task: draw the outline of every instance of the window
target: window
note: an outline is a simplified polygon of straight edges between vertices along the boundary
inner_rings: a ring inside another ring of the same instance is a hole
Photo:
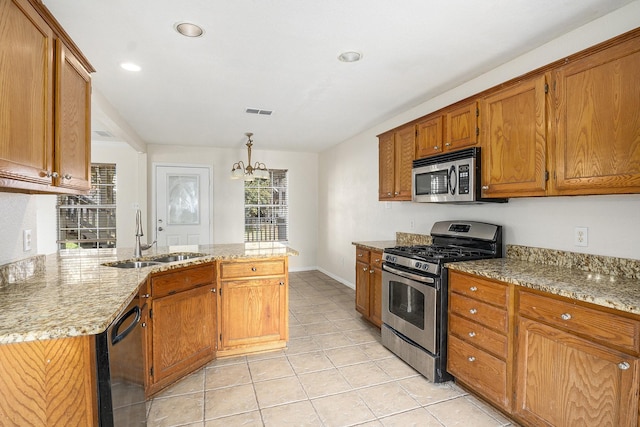
[[[92,187],[90,193],[86,195],[59,195],[57,207],[58,227],[58,249],[90,248],[115,248],[116,244],[116,164],[91,164],[91,179]]]
[[[245,242],[271,242],[288,241],[288,205],[287,170],[269,170],[269,179],[263,180],[245,181]]]

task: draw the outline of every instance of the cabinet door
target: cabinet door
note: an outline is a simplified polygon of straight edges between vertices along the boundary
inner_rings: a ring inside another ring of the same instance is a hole
[[[90,150],[91,146],[90,127],[91,83],[90,76],[74,55],[66,48],[59,38],[56,42],[56,75],[57,83],[56,87],[55,130],[55,169],[58,173],[57,186],[85,191],[91,189],[90,176]]]
[[[515,85],[485,98],[480,109],[483,113],[482,170],[483,197],[494,197],[540,196],[545,194],[546,184],[546,136],[545,77],[541,76]]]
[[[215,294],[212,286],[203,286],[164,297],[153,299],[152,304],[153,339],[152,362],[154,384],[159,388],[181,377],[184,373],[188,372],[212,359],[215,348],[216,303]]]
[[[369,319],[375,326],[381,327],[382,323],[381,315],[382,313],[382,270],[379,268],[373,267],[370,271],[370,284],[369,288],[370,292],[369,306],[370,304]]]
[[[546,325],[520,317],[517,355],[516,400],[515,414],[533,425],[571,426],[580,425],[607,426],[636,426],[638,412],[639,362],[637,358],[592,343]]]
[[[474,102],[451,111],[447,115],[447,136],[445,144],[446,150],[455,150],[466,147],[476,145],[478,128],[477,119],[478,110],[475,100]]]
[[[415,158],[418,159],[442,152],[443,148],[443,117],[439,115],[429,119],[418,123],[416,126],[417,133]]]
[[[395,168],[394,159],[395,155],[394,134],[392,132],[379,136],[379,200],[388,200],[393,199],[395,190],[395,183],[394,174]]]
[[[640,39],[636,38],[560,68],[556,73],[555,84],[555,93],[557,109],[556,178],[555,186],[558,194],[592,194],[640,192]]]
[[[400,130],[395,133],[395,190],[394,195],[395,200],[411,201],[412,179],[412,169],[415,152],[415,130],[414,126],[409,126]]]
[[[53,171],[52,157],[53,137],[52,121],[53,91],[53,34],[50,28],[26,0],[1,0],[0,5],[0,82],[1,91],[0,104],[0,182],[4,187],[5,179],[16,179],[23,182],[48,185],[52,183],[51,177],[45,176]]]
[[[369,264],[364,262],[356,261],[356,295],[355,302],[356,310],[364,316],[368,318],[370,315],[370,281]]]
[[[223,349],[229,349],[241,346],[248,346],[288,339],[288,322],[287,295],[286,278],[279,278],[230,281],[222,283],[220,296],[221,306],[221,345]]]

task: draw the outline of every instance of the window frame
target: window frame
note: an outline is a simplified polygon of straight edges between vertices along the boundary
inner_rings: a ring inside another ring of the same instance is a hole
[[[269,179],[265,180],[258,179],[244,182],[244,243],[277,242],[286,244],[289,240],[289,196],[288,169],[269,169]],[[247,200],[251,192],[256,193],[253,201]]]

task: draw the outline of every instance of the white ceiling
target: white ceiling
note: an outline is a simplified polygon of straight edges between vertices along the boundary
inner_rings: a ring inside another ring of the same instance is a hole
[[[146,143],[231,147],[242,147],[248,130],[254,133],[255,148],[319,152],[336,144],[580,26],[631,2],[631,0],[397,0],[81,0],[44,0],[46,4],[94,66],[93,85]],[[172,29],[176,23],[190,20],[206,29],[202,38],[185,38]],[[356,50],[364,56],[359,63],[338,62],[340,52]],[[118,66],[123,61],[135,62],[143,68],[139,73],[127,72]],[[246,107],[273,110],[271,117],[245,114]],[[94,120],[93,129],[110,131],[108,121]]]

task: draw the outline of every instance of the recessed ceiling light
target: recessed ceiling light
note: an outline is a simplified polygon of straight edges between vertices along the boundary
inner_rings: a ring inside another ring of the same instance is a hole
[[[201,37],[204,33],[204,29],[199,26],[195,24],[187,22],[183,22],[181,23],[177,23],[174,28],[179,33],[184,36],[189,37]]]
[[[339,55],[338,58],[341,62],[355,62],[359,61],[362,57],[362,56],[359,52],[351,51],[347,51],[349,52],[344,52]]]
[[[125,62],[120,64],[121,68],[122,68],[128,71],[137,72],[141,70],[141,67],[136,64],[128,62]]]

